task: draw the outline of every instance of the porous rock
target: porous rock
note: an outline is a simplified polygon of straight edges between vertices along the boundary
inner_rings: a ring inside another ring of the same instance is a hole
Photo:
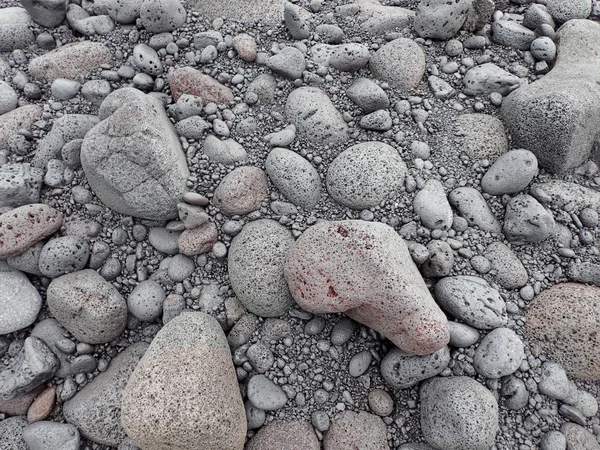
[[[310,423],[305,421],[294,421],[290,422],[280,421],[274,421],[260,429],[252,439],[248,443],[244,450],[296,450],[300,449],[307,450],[320,450],[320,443]]]
[[[386,428],[385,424],[381,418],[363,411],[357,413],[352,411],[344,411],[337,416],[333,420],[328,431],[325,436],[323,442],[324,450],[352,450],[358,448],[372,450],[389,450]]]
[[[423,51],[415,42],[410,39],[404,38],[398,38],[386,44],[371,56],[369,63],[369,67],[373,75],[377,78],[388,83],[402,92],[407,93],[415,89],[420,82],[425,70],[425,55]]]

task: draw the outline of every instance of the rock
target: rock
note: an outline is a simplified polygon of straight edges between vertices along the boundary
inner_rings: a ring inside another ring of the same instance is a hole
[[[22,415],[26,415],[28,410],[30,406],[43,389],[43,386],[40,386],[25,394],[17,396],[13,399],[6,401],[0,401],[0,412],[4,413],[10,416]],[[6,342],[6,348],[8,345]]]
[[[575,183],[561,180],[547,180],[549,181],[534,183],[530,189],[530,195],[544,205],[551,205],[558,209],[573,210],[581,210],[586,207],[590,207],[596,209],[600,209],[600,193],[594,190]]]
[[[23,439],[29,450],[80,450],[80,436],[79,432],[75,426],[69,424],[65,424],[48,421],[44,421],[26,426],[23,430]]]
[[[310,29],[300,16],[300,8],[286,1],[284,4],[284,22],[286,27],[292,38],[296,40],[300,40],[307,39],[310,35]]]
[[[346,91],[346,95],[356,104],[361,108],[364,113],[370,113],[381,109],[385,109],[389,108],[390,104],[389,98],[383,89],[370,79],[364,78],[358,78]]]
[[[61,24],[65,18],[66,14],[68,1],[64,0],[22,0],[21,3],[30,15],[33,20],[43,26],[49,28],[53,28]]]
[[[18,97],[16,93],[12,87],[7,83],[0,80],[0,115],[4,114],[13,110],[17,108],[18,104]]]
[[[0,260],[19,255],[23,253],[38,242],[53,234],[61,227],[63,220],[61,213],[48,205],[42,204],[31,204],[16,208],[10,211],[0,215]]]
[[[131,293],[127,300],[127,305],[129,310],[134,316],[143,321],[153,321],[162,315],[162,306],[167,294],[158,282],[151,280],[145,280],[138,284]]]
[[[259,373],[264,373],[273,367],[275,360],[273,354],[268,346],[263,343],[264,342],[259,341],[248,348],[246,355],[250,363],[255,370]]]
[[[441,182],[435,179],[431,179],[426,182],[424,187],[416,194],[413,203],[413,209],[420,219],[422,224],[426,227],[432,230],[437,229],[446,230],[450,229],[453,219],[453,215],[452,210],[446,196],[444,188]]]
[[[506,289],[510,290],[520,288],[526,285],[529,278],[527,271],[521,262],[511,249],[501,242],[494,242],[486,248],[484,254],[485,258],[489,260],[491,264],[492,270],[491,274],[497,283]]]
[[[71,364],[69,355],[60,350],[57,344],[59,341],[64,340],[64,334],[68,332],[53,318],[49,318],[41,321],[36,324],[31,332],[31,336],[42,339],[48,346],[53,353],[57,356],[60,362],[60,367],[56,373],[56,377],[65,378],[71,374],[72,372]]]
[[[556,56],[556,52],[557,50],[556,45],[553,40],[545,36],[536,38],[530,45],[530,50],[533,56],[537,59],[541,61],[552,61]]]
[[[288,97],[285,108],[285,114],[287,119],[296,126],[299,135],[312,144],[341,144],[349,139],[348,132],[348,128],[342,117],[325,92],[315,87],[301,87],[291,92]]]
[[[154,220],[167,220],[177,216],[177,203],[181,201],[189,171],[187,167],[186,158],[176,133],[159,101],[132,88],[123,88],[112,93],[105,99],[100,108],[100,117],[102,121],[86,134],[81,150],[81,162],[88,181],[96,195],[110,208],[122,214]]]
[[[348,369],[350,375],[354,377],[358,377],[362,375],[367,372],[371,363],[372,359],[372,354],[367,350],[363,350],[352,357],[349,362]]]
[[[412,40],[405,38],[398,38],[386,44],[373,54],[369,61],[369,67],[374,77],[387,82],[392,86],[404,93],[407,93],[415,89],[420,82],[425,70],[425,56],[423,50]]]
[[[303,421],[295,421],[291,422],[279,421],[274,421],[260,429],[256,435],[251,439],[245,448],[247,450],[295,450],[299,449],[308,450],[320,450],[320,443],[309,422]]]
[[[420,37],[443,40],[449,39],[455,36],[464,24],[471,6],[472,2],[467,0],[461,0],[454,2],[448,3],[442,0],[422,0],[417,7],[414,23],[415,30]]]
[[[275,384],[264,375],[255,375],[248,381],[247,392],[248,399],[253,406],[259,409],[269,411],[274,411],[283,407],[287,402],[287,396],[281,387]]]
[[[475,329],[467,325],[457,322],[449,321],[450,336],[450,340],[449,345],[453,347],[461,348],[465,348],[475,344],[479,340],[480,336],[479,332]]]
[[[529,50],[531,43],[536,39],[536,33],[517,22],[510,20],[500,20],[492,23],[492,41],[495,43],[503,46],[515,48],[524,51]]]
[[[468,13],[465,22],[462,27],[463,30],[474,32],[479,30],[489,23],[491,17],[495,9],[495,2],[492,0],[474,0]]]
[[[114,23],[108,15],[95,15],[91,16],[85,9],[76,4],[71,4],[68,6],[66,18],[68,23],[72,29],[86,36],[100,35],[104,35],[108,34],[114,30]]]
[[[209,252],[217,241],[218,237],[218,231],[215,225],[211,222],[207,222],[207,223],[191,230],[184,230],[179,237],[178,244],[179,251],[183,254],[189,256],[194,256]]]
[[[277,83],[274,77],[270,74],[261,74],[256,77],[247,87],[245,98],[247,103],[253,103],[249,101],[250,97],[254,96],[258,102],[268,103],[274,100],[277,87]]]
[[[0,271],[0,335],[8,334],[26,328],[35,322],[42,305],[42,299],[37,290],[23,273],[16,271]]]
[[[182,94],[188,94],[198,96],[203,100],[205,104],[211,102],[219,104],[228,104],[234,101],[234,97],[233,92],[227,87],[223,85],[211,77],[191,67],[183,67],[170,71],[167,77],[173,98],[176,102]]]
[[[277,222],[267,219],[263,219],[246,224],[238,235],[234,237],[228,252],[228,272],[231,285],[237,297],[249,311],[262,317],[275,317],[280,316],[287,312],[293,303],[284,275],[284,260],[288,252],[295,243],[291,232]]]
[[[366,130],[379,131],[387,131],[391,129],[393,124],[391,116],[388,110],[379,110],[362,117],[359,123],[360,127]]]
[[[0,167],[0,207],[17,207],[28,204],[35,203],[39,203],[41,189],[43,178],[43,171],[33,167],[27,163],[9,163]]]
[[[36,398],[28,410],[27,415],[27,419],[29,423],[35,423],[48,418],[52,412],[54,408],[56,400],[56,395],[57,385],[52,385],[47,388],[38,396]]]
[[[529,402],[529,394],[526,386],[522,379],[518,378],[513,375],[504,378],[502,382],[502,386],[499,394],[504,397],[504,406],[510,410],[516,410],[521,409],[527,406]]]
[[[477,226],[484,232],[488,232],[498,234],[502,233],[500,224],[484,198],[480,192],[474,188],[468,187],[459,187],[449,193],[448,197],[449,203],[457,209],[461,217],[465,218],[470,226]]]
[[[32,59],[29,64],[29,73],[34,77],[43,81],[51,82],[59,78],[64,78],[74,80],[81,81],[92,71],[104,64],[111,64],[113,59],[110,49],[103,44],[89,41],[84,41],[65,45],[54,50]]]
[[[124,439],[126,435],[120,421],[121,403],[122,397],[129,378],[148,347],[146,343],[140,342],[129,347],[112,360],[107,370],[96,377],[63,406],[63,412],[66,420],[77,427],[86,438],[103,445],[116,446]]]
[[[359,28],[362,32],[375,37],[382,36],[391,31],[401,30],[409,27],[414,19],[415,14],[411,9],[394,6],[384,6],[377,0],[357,0],[356,4],[361,8],[358,16]]]
[[[28,424],[27,420],[23,417],[11,417],[0,421],[0,445],[2,450],[28,450],[28,446],[23,439],[23,430]]]
[[[368,403],[370,410],[377,415],[382,417],[389,416],[393,413],[394,401],[388,393],[382,389],[374,389],[368,393]]]
[[[245,33],[237,34],[233,39],[232,44],[238,55],[242,60],[248,62],[252,62],[256,59],[257,49],[257,44],[255,39],[251,36]]]
[[[267,62],[267,67],[277,74],[289,79],[294,80],[301,78],[305,68],[306,68],[306,62],[302,53],[294,47],[286,47],[278,53],[270,57]]]
[[[559,45],[557,58],[553,69],[541,79],[518,89],[503,102],[501,112],[504,122],[511,134],[514,146],[528,149],[536,155],[540,166],[551,172],[561,173],[579,166],[590,156],[600,119],[595,93],[600,91],[597,81],[600,80],[600,62],[598,45],[588,44],[600,42],[600,24],[587,20],[573,20],[563,26],[557,34]]]
[[[471,276],[454,276],[444,278],[437,282],[435,289],[435,293],[438,304],[451,315],[478,329],[487,330],[501,327],[507,324],[506,304],[498,292],[494,289],[482,278]]]
[[[577,390],[574,401],[573,399],[568,399],[568,403],[572,404],[574,408],[582,414],[585,418],[593,417],[597,414],[598,410],[598,402],[595,397],[591,393],[581,390]]]
[[[382,377],[391,388],[395,389],[406,389],[416,385],[422,381],[435,376],[442,372],[448,365],[450,361],[450,349],[446,346],[431,354],[422,356],[408,354],[397,348],[393,348],[382,360],[380,368]]]
[[[600,265],[592,263],[586,262],[581,262],[579,263],[575,262],[570,264],[568,274],[569,279],[576,282],[586,284],[591,284],[596,286],[600,285]]]
[[[76,81],[59,78],[52,82],[51,91],[53,96],[60,100],[66,101],[70,100],[76,96],[79,92],[81,88],[81,84]]]
[[[488,378],[494,379],[513,374],[520,366],[522,361],[525,357],[524,345],[518,335],[512,330],[508,328],[496,328],[483,338],[475,352],[473,365],[478,373],[482,376]]]
[[[193,116],[182,120],[178,122],[175,126],[179,134],[187,139],[201,140],[205,134],[206,131],[211,129],[212,125],[208,122],[201,118],[197,116]],[[225,159],[227,156],[224,158],[225,160],[224,164],[231,164],[233,163]],[[225,148],[227,152],[228,146],[224,145]]]
[[[430,87],[434,94],[437,99],[445,100],[455,95],[456,91],[449,83],[436,76],[430,75],[428,78],[428,82]]]
[[[561,365],[548,361],[542,365],[542,370],[540,376],[540,380],[538,384],[538,389],[541,394],[546,395],[554,399],[561,401],[568,401],[573,400],[576,395],[577,387],[569,380],[565,371]]]
[[[170,231],[163,227],[154,227],[150,229],[148,237],[150,244],[157,250],[168,255],[176,255],[179,251],[178,241],[182,233],[181,231]]]
[[[558,22],[563,23],[575,19],[586,19],[592,11],[592,5],[590,2],[583,0],[549,0],[546,5],[548,13]]]
[[[366,66],[369,61],[370,57],[369,51],[367,47],[358,43],[347,43],[336,46],[333,50],[328,63],[337,70],[348,72],[354,72]]]
[[[521,149],[510,151],[501,155],[485,174],[481,181],[481,185],[484,192],[493,195],[513,194],[525,189],[537,174],[538,170],[537,160],[534,154],[528,150]]]
[[[600,320],[598,305],[600,288],[573,283],[562,283],[556,285],[540,294],[530,303],[527,311],[525,328],[528,336],[533,342],[537,342],[550,359],[562,365],[570,376],[584,380],[595,380],[600,378],[600,362],[597,343],[598,337],[596,333]]]
[[[330,164],[327,174],[326,182],[329,193],[334,200],[344,206],[359,210],[379,205],[383,201],[398,194],[404,184],[404,180],[407,170],[406,165],[396,149],[384,143],[373,141],[354,145],[343,152]]]
[[[268,183],[267,176],[263,170],[256,167],[248,166],[243,166],[235,169],[225,176],[215,190],[213,200],[214,205],[224,214],[229,216],[238,214],[243,215],[260,208],[262,201],[266,199],[268,195]]]
[[[336,25],[324,24],[316,26],[315,31],[320,37],[322,41],[328,44],[341,44],[345,36],[344,32],[341,28]]]
[[[505,96],[520,86],[522,82],[520,78],[504,70],[492,63],[487,63],[473,67],[468,70],[463,79],[464,89],[464,93],[471,96],[486,95],[495,92]]]
[[[39,258],[39,268],[43,275],[51,278],[55,278],[61,275],[81,270],[85,267],[88,261],[90,253],[90,249],[88,244],[83,238],[72,236],[66,236],[52,239],[45,244],[40,253]]]
[[[39,269],[39,256],[44,245],[43,241],[36,244],[23,253],[17,256],[9,258],[6,260],[9,266],[17,270],[35,275],[42,276],[42,274]]]
[[[535,30],[542,25],[550,25],[553,30],[556,26],[554,21],[552,17],[548,12],[546,6],[540,4],[532,3],[527,9],[523,17],[523,25],[530,29]]]
[[[16,7],[7,7],[2,9],[2,15],[0,15],[0,52],[11,52],[17,49],[25,49],[36,41],[33,33],[29,27],[32,21],[31,17],[24,8]],[[0,77],[4,76],[10,69],[7,62],[4,64],[0,63]]]
[[[420,391],[421,407],[421,430],[426,441],[435,448],[447,450],[463,450],[467,448],[475,450],[488,450],[494,443],[496,434],[499,428],[498,423],[498,408],[497,401],[489,390],[471,378],[462,377],[435,378],[423,384]]]
[[[279,191],[291,202],[295,205],[309,210],[313,209],[321,198],[321,181],[317,170],[305,159],[295,152],[282,148],[274,148],[269,154],[265,163],[265,169],[270,179]]]
[[[147,45],[145,44],[137,44],[133,49],[133,61],[136,67],[142,71],[152,76],[156,76],[162,74],[163,70],[162,64],[156,51]]]
[[[452,249],[448,243],[440,240],[432,240],[427,244],[428,259],[421,265],[420,270],[424,277],[431,278],[444,277],[449,275],[454,264],[454,254]]]
[[[283,16],[283,5],[281,1],[277,0],[264,0],[248,2],[247,0],[232,0],[228,5],[227,9],[224,10],[220,0],[194,0],[187,3],[193,10],[198,11],[201,15],[211,21],[217,18],[226,18],[241,22],[247,22],[257,20],[261,20],[270,25],[279,25]]]
[[[502,122],[497,118],[493,116],[485,114],[463,114],[456,119],[455,124],[455,133],[461,137],[459,145],[462,150],[470,157],[476,160],[484,159],[495,160],[508,150],[508,139]]]
[[[0,372],[0,401],[10,400],[20,395],[30,392],[53,377],[59,367],[59,360],[46,344],[44,341],[36,337],[27,337],[25,341],[23,348],[18,356],[12,360],[12,364]]]
[[[127,24],[135,22],[140,15],[141,7],[143,0],[130,0],[126,1],[120,0],[109,0],[106,2],[107,14],[116,22],[122,24]]]
[[[237,162],[244,162],[247,158],[247,153],[243,146],[232,139],[221,140],[213,135],[208,135],[204,141],[203,150],[204,154],[211,160],[222,164],[231,165]]]
[[[328,431],[325,435],[323,442],[324,450],[351,450],[359,448],[373,450],[389,450],[386,428],[385,424],[381,418],[363,411],[357,413],[352,411],[343,411],[334,418]]]
[[[553,430],[548,432],[543,435],[540,444],[540,450],[566,450],[567,446],[567,442],[565,436],[561,432],[556,430]]]
[[[140,8],[140,15],[141,23],[149,33],[161,33],[171,31],[181,27],[186,22],[186,12],[183,6],[179,0],[144,0]]]
[[[567,446],[567,450],[600,450],[600,445],[594,435],[581,426],[570,422],[567,422],[562,425],[560,430],[566,438]]]
[[[531,196],[527,195],[518,195],[510,200],[506,208],[503,230],[504,234],[509,241],[516,244],[529,243],[538,243],[543,241],[552,235],[555,229],[555,222],[551,212],[547,210]]]
[[[309,228],[303,233],[287,256],[285,276],[294,299],[303,309],[315,313],[343,312],[363,324],[380,332],[401,349],[417,354],[433,353],[447,344],[449,337],[446,319],[431,297],[403,241],[391,227],[382,224],[360,221],[348,221],[328,222],[323,221]],[[381,299],[377,305],[370,304],[373,298]],[[392,322],[386,318],[396,318]]]
[[[93,270],[87,269],[55,278],[50,284],[47,291],[47,303],[52,314],[77,340],[91,344],[96,344],[109,342],[117,338],[124,331],[127,320],[127,308],[125,300],[113,286]]]
[[[246,434],[246,423],[243,403],[239,391],[227,341],[218,322],[210,316],[197,312],[186,312],[174,318],[160,330],[129,379],[123,395],[121,417],[125,431],[134,444],[148,450],[157,450],[167,447],[194,450],[237,450],[243,447]]]
[[[355,330],[354,322],[347,317],[342,317],[334,326],[331,332],[330,339],[333,345],[340,346],[350,340]]]

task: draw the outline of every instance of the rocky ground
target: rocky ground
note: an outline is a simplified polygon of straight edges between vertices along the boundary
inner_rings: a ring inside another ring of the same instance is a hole
[[[599,388],[600,368],[600,251],[599,247],[600,175],[600,4],[586,0],[453,1],[300,0],[290,3],[272,0],[3,0],[0,10],[0,450],[67,450],[86,449],[323,450],[583,450],[600,449]]]

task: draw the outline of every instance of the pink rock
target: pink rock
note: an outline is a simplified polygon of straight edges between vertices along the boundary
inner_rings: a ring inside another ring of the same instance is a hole
[[[37,422],[48,418],[52,412],[56,401],[56,385],[52,385],[44,390],[34,401],[29,408],[27,412],[27,419],[29,423]]]
[[[392,228],[384,224],[350,220],[317,223],[302,234],[288,255],[285,268],[285,276],[294,299],[305,310],[315,313],[345,312],[348,316],[380,332],[402,350],[421,355],[433,353],[449,343],[449,331],[446,317],[433,299],[411,257],[404,241]]]
[[[9,400],[4,401],[0,401],[0,412],[6,414],[10,416],[22,416],[26,415],[28,410],[30,406],[33,402],[36,397],[42,392],[44,388],[43,386],[39,386],[39,387],[30,392]]]
[[[235,169],[226,176],[223,179],[214,192],[213,203],[220,209],[222,213],[229,216],[237,214],[246,214],[251,212],[260,208],[262,201],[266,199],[268,195],[268,182],[266,173],[260,168],[249,166],[244,166]]]
[[[209,252],[217,241],[218,235],[218,231],[216,227],[211,221],[196,228],[188,230],[184,230],[179,237],[178,243],[180,253],[189,256],[193,256]]]
[[[251,36],[245,33],[241,33],[233,38],[232,44],[241,59],[247,62],[251,62],[256,59],[257,51],[257,45],[255,39]]]
[[[183,94],[189,94],[201,97],[205,104],[211,102],[219,104],[227,104],[233,102],[234,96],[231,90],[211,77],[191,67],[185,67],[176,69],[169,73],[168,80],[171,90],[173,98],[176,101]]]
[[[0,260],[6,259],[10,257],[18,255],[24,252],[36,243],[51,235],[61,227],[63,220],[62,214],[50,206],[43,204],[30,204],[12,210],[0,215]]]

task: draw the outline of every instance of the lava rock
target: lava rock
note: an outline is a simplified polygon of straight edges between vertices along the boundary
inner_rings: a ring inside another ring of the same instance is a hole
[[[450,352],[447,346],[431,354],[421,356],[408,354],[397,348],[392,349],[382,360],[380,368],[382,377],[391,388],[395,389],[406,389],[411,387],[426,379],[434,377],[443,371],[448,365],[450,361]]]

